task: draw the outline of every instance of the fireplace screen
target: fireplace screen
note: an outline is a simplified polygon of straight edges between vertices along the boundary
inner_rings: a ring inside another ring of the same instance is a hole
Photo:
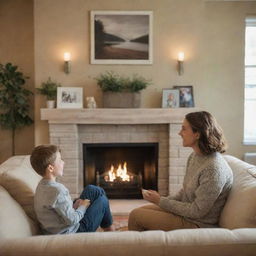
[[[142,198],[141,192],[141,188],[157,190],[158,156],[158,143],[113,143],[109,144],[104,143],[104,144],[83,144],[84,164],[84,185],[95,184],[103,188],[106,192],[109,198]]]

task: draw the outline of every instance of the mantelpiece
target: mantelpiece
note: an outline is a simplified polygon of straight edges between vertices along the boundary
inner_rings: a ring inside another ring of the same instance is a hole
[[[175,109],[159,108],[154,108],[122,109],[114,109],[99,108],[95,109],[41,109],[41,120],[47,120],[51,123],[60,123],[93,124],[160,124],[177,123],[181,123],[181,122],[186,114],[196,110],[193,108],[179,108]]]

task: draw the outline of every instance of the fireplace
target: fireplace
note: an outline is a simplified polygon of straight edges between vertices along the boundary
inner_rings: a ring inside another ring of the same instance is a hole
[[[155,187],[161,195],[176,194],[182,186],[183,178],[185,171],[185,165],[191,150],[182,146],[182,141],[178,133],[181,128],[181,124],[186,114],[197,109],[187,108],[182,108],[172,109],[168,108],[128,109],[103,109],[97,108],[95,109],[41,109],[41,119],[49,121],[49,133],[50,143],[58,145],[61,148],[62,156],[65,162],[65,168],[64,175],[58,179],[62,183],[68,188],[72,197],[74,198],[79,196],[85,185],[84,180],[88,181],[89,177],[96,185],[96,173],[84,175],[84,144],[125,143],[158,143],[158,155],[157,166],[155,169],[157,176],[157,184]],[[127,161],[127,169],[132,165]]]
[[[158,166],[158,143],[93,143],[91,144],[83,144],[84,178],[84,185],[93,184],[100,186],[105,190],[108,197],[115,199],[142,198],[141,192],[141,188],[157,190]]]

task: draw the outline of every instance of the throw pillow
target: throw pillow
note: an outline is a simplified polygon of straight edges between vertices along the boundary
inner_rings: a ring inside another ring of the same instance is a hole
[[[224,157],[230,166],[233,172],[234,179],[232,188],[228,197],[226,204],[223,209],[220,219],[219,225],[224,228],[232,229],[239,228],[256,228],[256,202],[255,198],[256,192],[256,178],[252,174],[252,170],[256,167],[229,155]]]
[[[1,207],[0,214],[0,240],[4,238],[11,238],[26,237],[34,235],[38,234],[37,227],[33,222],[25,213],[21,206],[16,202],[2,186],[0,186],[0,203]]]
[[[41,180],[41,176],[36,173],[31,166],[29,156],[25,156],[18,166],[14,167],[12,165],[2,173],[0,180],[0,185],[2,185],[18,203],[22,206],[26,213],[31,218],[36,221],[36,216],[34,210],[34,201],[33,203],[35,191],[39,181]]]

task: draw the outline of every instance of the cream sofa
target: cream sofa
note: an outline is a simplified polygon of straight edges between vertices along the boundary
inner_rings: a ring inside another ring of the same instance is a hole
[[[187,230],[189,229],[171,231],[169,232],[157,231],[135,232],[131,231],[117,232],[102,232],[65,235],[52,235],[46,236],[40,235],[38,224],[35,219],[35,215],[33,209],[33,195],[38,182],[40,178],[32,169],[29,162],[29,156],[15,156],[0,165],[0,255],[3,256],[17,255],[22,256],[38,256],[42,255],[53,256],[57,256],[108,255],[116,256],[125,255],[177,255],[181,256],[193,255],[200,256],[213,255],[228,256],[256,255],[256,167],[248,164],[231,156],[224,156],[234,172],[234,185],[220,219],[220,228]]]

